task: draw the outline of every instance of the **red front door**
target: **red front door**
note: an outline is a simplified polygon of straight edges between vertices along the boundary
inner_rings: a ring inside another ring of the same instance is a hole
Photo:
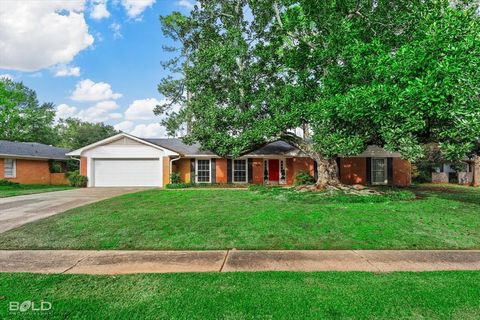
[[[271,159],[269,160],[268,161],[268,165],[269,181],[279,181],[279,160],[275,159]]]

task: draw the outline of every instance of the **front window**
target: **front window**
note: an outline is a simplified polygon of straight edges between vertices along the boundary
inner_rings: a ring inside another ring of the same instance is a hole
[[[372,161],[372,184],[387,184],[387,159],[383,158],[373,158]]]
[[[15,178],[16,176],[16,160],[14,159],[4,159],[4,177],[7,178]]]
[[[233,182],[239,182],[246,183],[247,181],[247,160],[234,160],[233,163]]]
[[[197,164],[196,176],[198,184],[199,183],[209,183],[210,181],[210,159],[204,160],[197,159]]]

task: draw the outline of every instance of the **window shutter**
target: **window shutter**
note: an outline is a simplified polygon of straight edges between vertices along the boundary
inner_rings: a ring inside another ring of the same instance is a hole
[[[193,158],[191,159],[190,160],[190,181],[191,183],[195,183],[196,182],[195,173],[195,159]]]
[[[371,157],[367,157],[366,160],[366,184],[369,185],[372,183],[371,171],[371,167],[372,161]]]
[[[253,160],[252,158],[248,158],[247,160],[248,182],[248,183],[252,183],[253,181]]]
[[[216,160],[217,159],[213,158],[211,160],[211,183],[214,184],[216,183]]]
[[[232,183],[232,159],[227,159],[227,183]]]
[[[393,185],[393,159],[394,158],[390,157],[388,158],[387,159],[387,184],[389,185]]]

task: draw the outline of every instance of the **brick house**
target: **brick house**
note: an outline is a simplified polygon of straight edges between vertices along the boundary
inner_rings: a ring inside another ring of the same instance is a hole
[[[144,139],[123,133],[114,136],[76,150],[66,154],[80,159],[80,173],[88,177],[88,186],[155,186],[160,187],[170,183],[170,173],[178,172],[182,182],[233,184],[267,184],[292,185],[297,174],[302,171],[306,171],[312,176],[316,176],[316,166],[314,161],[298,149],[283,141],[275,141],[234,159],[221,157],[208,150],[202,150],[199,144],[189,145],[184,144],[181,139],[170,138],[162,139]],[[363,184],[401,186],[408,186],[411,182],[411,166],[409,162],[400,158],[400,154],[388,152],[378,146],[369,146],[364,152],[354,157],[341,157],[337,159],[340,182],[347,184]]]
[[[68,184],[68,180],[65,178],[64,173],[51,173],[51,167],[52,162],[56,162],[61,168],[65,168],[65,164],[68,158],[65,154],[68,150],[34,142],[16,142],[0,140],[0,179],[4,179],[23,184],[46,184],[59,185]]]

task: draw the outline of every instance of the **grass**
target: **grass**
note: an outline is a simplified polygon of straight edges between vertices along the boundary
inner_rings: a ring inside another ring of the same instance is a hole
[[[59,191],[73,188],[65,185],[39,185],[17,184],[13,185],[0,185],[0,198],[5,197],[33,194],[37,193],[41,193],[55,191]]]
[[[277,272],[255,273],[165,274],[148,274],[113,276],[15,274],[0,274],[0,318],[12,318],[18,315],[22,318],[77,319],[218,319],[409,319],[480,319],[480,272],[465,272],[392,273],[383,274],[352,272],[299,273]],[[42,300],[52,303],[52,309],[46,313],[30,311],[11,313],[8,308],[10,301],[32,301],[38,305]]]
[[[392,200],[392,196],[378,197],[335,196],[327,197],[314,193],[272,192],[255,192],[244,190],[153,190],[117,197],[79,208],[14,229],[0,235],[0,249],[183,249],[188,250],[225,249],[235,248],[240,249],[480,249],[480,189],[439,187],[429,185],[412,189],[419,198],[414,200]]]

